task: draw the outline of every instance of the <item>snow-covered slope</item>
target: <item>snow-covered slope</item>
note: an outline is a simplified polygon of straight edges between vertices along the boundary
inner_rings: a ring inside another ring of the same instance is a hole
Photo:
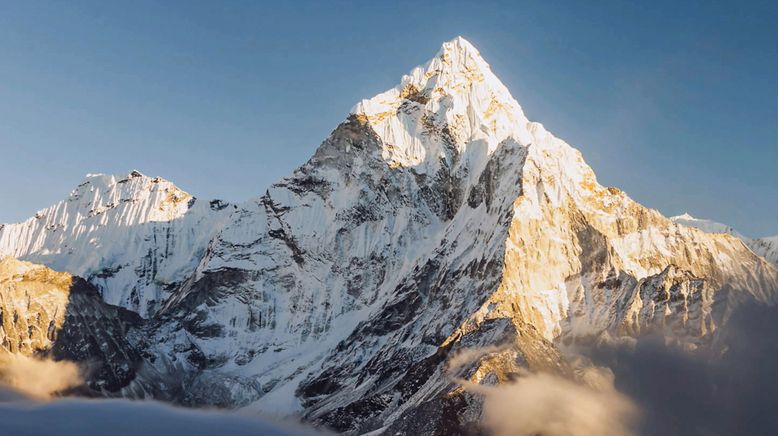
[[[673,222],[687,226],[694,227],[709,233],[719,233],[731,235],[741,239],[747,239],[732,227],[727,225],[710,220],[696,218],[688,213],[681,214],[683,215],[674,216],[670,218]]]
[[[63,201],[40,211],[27,221],[17,224],[0,225],[0,254],[34,262],[84,277],[99,288],[106,302],[124,307],[146,316],[154,312],[170,291],[191,274],[209,242],[233,207],[219,202],[198,200],[164,179],[148,177],[134,170],[125,177],[90,175]]]
[[[778,267],[778,236],[755,238],[749,238],[741,234],[730,226],[709,220],[695,218],[686,212],[685,214],[669,218],[676,223],[691,227],[697,228],[709,233],[724,233],[729,234],[743,240],[746,245],[756,254],[763,257]]]
[[[775,236],[751,239],[746,242],[752,250],[757,254],[763,257],[774,264],[778,266],[778,235]]]
[[[221,225],[213,225],[210,211],[177,201],[158,203],[180,218],[136,220],[164,226],[192,223],[170,230],[187,255],[163,251],[176,260],[162,281],[181,285],[164,289],[136,287],[139,302],[154,300],[161,304],[138,304],[139,309],[157,307],[130,345],[144,356],[143,371],[118,393],[134,397],[155,397],[186,404],[244,406],[267,413],[295,414],[338,431],[359,433],[383,428],[389,435],[423,426],[440,432],[469,426],[479,415],[479,399],[456,388],[444,372],[448,361],[461,349],[488,349],[460,374],[476,382],[506,380],[517,367],[571,373],[558,344],[611,336],[635,336],[656,329],[691,347],[705,346],[736,305],[744,301],[774,302],[778,288],[778,270],[729,234],[713,234],[676,223],[638,204],[618,189],[602,187],[579,152],[527,117],[472,44],[460,38],[445,43],[433,59],[402,78],[399,86],[358,104],[303,166],[230,214]],[[38,247],[37,239],[18,229],[1,235],[5,250],[24,257],[15,244]],[[101,249],[114,239],[132,247],[118,222],[107,221]],[[218,229],[207,245],[199,238],[202,229]],[[189,262],[197,252],[203,252],[196,266]],[[194,241],[185,238],[190,229],[199,237]],[[111,283],[104,283],[104,295],[111,295]],[[117,282],[123,290],[133,277]],[[113,300],[125,305],[125,292]],[[55,240],[47,250],[62,250]],[[111,250],[94,262],[115,255]]]

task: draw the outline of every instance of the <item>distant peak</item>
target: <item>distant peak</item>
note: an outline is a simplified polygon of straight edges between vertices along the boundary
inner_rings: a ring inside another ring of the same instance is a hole
[[[671,217],[670,219],[674,221],[679,220],[697,221],[698,219],[694,217],[687,212],[683,213],[683,214]]]
[[[105,190],[115,189],[119,187],[126,189],[139,190],[150,189],[154,186],[160,184],[180,190],[173,183],[160,177],[156,177],[152,178],[137,170],[133,170],[122,175],[116,175],[100,173],[88,173],[85,178],[71,194],[71,198],[80,196],[82,192],[97,189]]]
[[[446,42],[443,43],[446,44],[455,44],[466,45],[472,47],[473,47],[472,43],[471,43],[462,36],[460,35],[459,35],[454,38]]]
[[[731,235],[745,240],[745,237],[730,226],[725,224],[710,220],[697,218],[688,213],[683,213],[683,214],[671,217],[670,220],[676,223],[696,228],[709,233],[722,233]]]

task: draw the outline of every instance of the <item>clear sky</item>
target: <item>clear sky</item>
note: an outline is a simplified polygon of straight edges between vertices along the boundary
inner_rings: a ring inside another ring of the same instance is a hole
[[[179,1],[86,2],[0,1],[0,222],[18,221],[61,199],[89,172],[125,174],[132,169],[165,177],[196,196],[240,201],[262,193],[267,186],[306,160],[355,103],[396,85],[403,73],[434,56],[442,42],[461,34],[476,45],[525,110],[527,115],[582,151],[603,184],[620,187],[637,200],[668,215],[684,212],[728,223],[754,237],[778,232],[778,1],[527,2],[333,2]]]

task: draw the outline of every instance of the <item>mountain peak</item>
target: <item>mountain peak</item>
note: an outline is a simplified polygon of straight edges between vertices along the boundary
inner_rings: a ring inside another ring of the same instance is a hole
[[[454,38],[450,40],[443,43],[441,48],[452,47],[457,47],[461,49],[470,50],[477,51],[474,45],[467,40],[467,39],[460,35],[459,35]]]
[[[463,153],[468,144],[485,144],[489,154],[503,141],[510,138],[523,145],[532,140],[528,130],[528,121],[519,105],[472,44],[460,36],[443,44],[435,57],[403,77],[397,86],[370,99],[363,100],[350,111],[371,127],[384,143],[383,158],[394,167],[415,167],[422,172],[436,171],[438,161],[442,158],[447,159],[450,152]]]
[[[484,66],[488,69],[489,67],[481,56],[477,48],[471,43],[461,36],[457,37],[449,41],[443,43],[436,56],[442,58],[448,65],[452,65],[466,66],[475,63],[480,67]]]
[[[71,196],[79,194],[80,191],[93,191],[98,188],[102,190],[113,190],[121,187],[129,182],[136,181],[129,186],[131,190],[150,189],[157,184],[162,184],[169,188],[179,190],[172,182],[160,177],[150,177],[137,170],[133,170],[128,173],[123,175],[108,174],[102,173],[88,173],[83,180],[71,194]]]
[[[101,289],[105,301],[134,311],[143,316],[150,315],[167,295],[171,286],[181,281],[193,272],[199,257],[232,208],[217,200],[200,201],[164,178],[147,176],[136,170],[120,175],[91,174],[71,192],[68,198],[39,211],[24,222],[0,226],[0,257],[6,255],[43,264],[56,270],[67,271],[90,280]]]
[[[674,223],[696,228],[708,233],[722,233],[731,235],[741,239],[746,239],[745,237],[730,226],[725,224],[710,220],[697,218],[687,212],[680,215],[671,217],[670,218]]]
[[[684,212],[683,214],[671,217],[670,219],[674,221],[681,220],[693,221],[697,221],[698,219],[691,215],[687,212]]]

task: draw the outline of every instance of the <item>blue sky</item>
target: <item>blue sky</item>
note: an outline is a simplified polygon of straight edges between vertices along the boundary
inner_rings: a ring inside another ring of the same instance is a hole
[[[74,2],[0,2],[0,222],[18,221],[66,196],[88,172],[126,173],[133,168],[169,179],[196,196],[240,201],[255,195],[305,161],[356,102],[396,85],[402,74],[433,56],[442,42],[461,34],[475,44],[531,118],[581,150],[603,184],[620,187],[637,200],[668,215],[686,212],[731,224],[750,236],[778,233],[778,2],[488,2],[292,2],[184,1]]]

